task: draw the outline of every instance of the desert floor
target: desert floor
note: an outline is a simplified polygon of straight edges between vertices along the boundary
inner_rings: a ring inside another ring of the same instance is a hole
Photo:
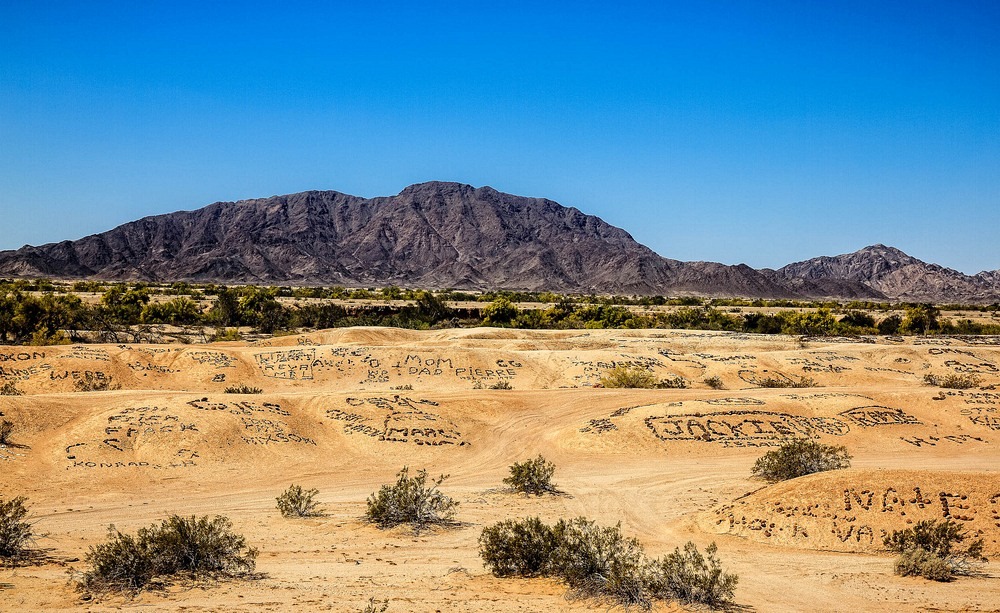
[[[692,540],[701,547],[716,541],[723,564],[740,577],[735,600],[746,611],[1000,611],[1000,581],[995,561],[981,575],[943,584],[892,575],[892,557],[879,551],[883,533],[922,519],[951,517],[986,540],[989,555],[1000,551],[1000,338],[881,338],[874,342],[680,331],[462,329],[424,332],[375,328],[356,328],[277,338],[255,344],[173,345],[102,345],[0,349],[0,381],[14,381],[25,396],[0,396],[0,415],[15,424],[14,445],[0,448],[0,498],[28,496],[46,560],[34,565],[0,569],[0,610],[361,611],[370,597],[389,599],[389,612],[604,611],[606,604],[566,599],[564,586],[552,580],[494,579],[476,554],[480,529],[500,519],[538,515],[547,520],[583,515],[607,524],[618,523],[654,557]],[[261,553],[256,564],[263,578],[215,584],[182,584],[130,598],[111,596],[84,600],[72,585],[89,547],[104,540],[109,523],[129,533],[171,514],[225,514]],[[406,528],[382,531],[362,521],[366,498],[405,466],[451,476],[440,489],[460,501],[457,527],[414,534]],[[767,486],[749,475],[756,457],[793,435],[846,446],[854,456],[852,468]],[[528,498],[501,490],[509,464],[541,453],[557,465],[555,480],[565,495]],[[618,364],[646,364],[661,378],[680,376],[691,383],[688,389],[638,390],[596,388],[601,374]],[[319,489],[325,516],[285,520],[275,508],[275,497],[291,483]],[[981,387],[946,391],[923,383],[924,374],[977,373]],[[761,388],[761,379],[814,378],[816,388]],[[87,376],[122,388],[104,392],[73,391]],[[233,383],[261,387],[260,396],[222,393]],[[703,381],[719,376],[726,388],[714,390]],[[488,389],[504,379],[513,390]]]

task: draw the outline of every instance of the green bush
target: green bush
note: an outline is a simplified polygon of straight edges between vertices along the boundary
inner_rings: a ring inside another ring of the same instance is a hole
[[[658,382],[653,372],[648,368],[641,366],[617,366],[604,374],[600,379],[600,385],[606,388],[643,388],[650,389],[655,388]]]
[[[28,500],[22,495],[6,501],[0,498],[0,558],[16,560],[25,554],[34,537],[32,524],[26,521],[28,510],[24,503]]]
[[[263,389],[256,387],[251,387],[244,384],[237,385],[229,386],[224,389],[224,393],[231,394],[263,394]]]
[[[437,488],[447,479],[447,475],[442,475],[428,486],[427,471],[423,469],[411,478],[408,473],[408,467],[404,467],[397,475],[396,484],[382,486],[378,493],[373,493],[367,500],[366,519],[381,528],[389,528],[402,524],[411,524],[416,532],[430,525],[449,523],[454,515],[458,502],[440,492]]]
[[[832,446],[805,439],[794,439],[784,443],[777,449],[768,452],[756,461],[752,470],[753,475],[771,482],[776,482],[824,471],[849,468],[851,457],[844,446]]]
[[[925,374],[923,380],[926,385],[932,385],[943,388],[954,389],[970,389],[979,386],[980,382],[979,377],[974,374],[966,374],[952,373],[942,376],[931,374]]]
[[[678,600],[685,603],[698,603],[716,607],[724,606],[733,598],[738,577],[724,571],[716,555],[717,549],[714,543],[707,548],[704,556],[691,542],[661,559],[648,559],[638,540],[623,536],[619,526],[605,527],[583,517],[561,520],[551,527],[536,518],[503,521],[484,529],[479,539],[479,554],[488,570],[498,577],[552,577],[565,581],[574,596],[595,598],[628,608],[635,606],[649,610],[654,600]]]
[[[510,476],[502,481],[516,491],[539,496],[547,492],[552,493],[557,491],[551,480],[555,470],[555,465],[545,460],[541,454],[535,458],[526,460],[520,463],[514,463],[510,468]]]
[[[528,518],[521,520],[506,520],[485,528],[479,539],[480,554],[486,567],[497,577],[529,577],[544,576],[549,573],[552,553],[556,546],[556,538],[551,527],[542,523],[539,518]]]
[[[156,578],[184,573],[203,575],[232,577],[246,575],[254,570],[257,550],[247,547],[244,537],[231,531],[232,522],[224,516],[195,518],[172,515],[159,524],[139,529],[136,535],[123,534],[110,525],[107,542],[91,547],[86,556],[86,561],[92,568],[83,574],[80,587],[87,590],[136,592],[144,588]]]
[[[305,490],[300,486],[293,484],[284,492],[276,498],[277,507],[283,517],[305,517],[321,515],[320,504],[314,497],[319,494],[317,489],[313,489]]]
[[[963,546],[968,537],[963,527],[956,522],[949,520],[924,520],[907,529],[894,531],[884,537],[883,544],[890,551],[900,554],[895,566],[895,573],[905,576],[919,576],[938,581],[949,581],[956,575],[970,574],[976,565],[986,562],[987,558],[983,555],[984,545],[983,539],[976,539]]]

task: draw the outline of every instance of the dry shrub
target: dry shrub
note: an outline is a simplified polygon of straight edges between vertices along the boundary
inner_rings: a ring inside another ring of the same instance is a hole
[[[648,368],[641,366],[617,366],[604,374],[600,379],[600,384],[606,388],[640,388],[651,389],[656,387],[658,382],[653,372]]]
[[[106,391],[121,390],[121,385],[113,382],[113,377],[109,375],[100,377],[91,372],[85,372],[82,378],[75,380],[74,385],[75,391],[80,392]]]
[[[23,495],[9,500],[0,499],[0,558],[15,561],[26,553],[33,540],[34,535],[32,524],[26,520],[28,515],[28,510],[25,504],[27,500]]]
[[[408,473],[408,467],[404,467],[397,475],[397,483],[390,485],[383,485],[378,493],[373,493],[367,500],[366,519],[381,528],[389,528],[402,524],[411,524],[415,532],[431,525],[440,525],[450,523],[454,515],[458,502],[438,491],[438,486],[446,480],[448,476],[444,474],[428,485],[427,472],[424,468],[411,478]]]
[[[771,376],[756,380],[759,387],[766,388],[803,388],[818,387],[817,383],[813,378],[804,376],[800,377],[798,381],[785,377],[769,377]]]
[[[627,608],[634,606],[649,610],[655,600],[678,600],[685,603],[699,603],[714,607],[725,606],[732,600],[738,579],[736,575],[724,572],[717,557],[714,543],[707,548],[704,556],[691,542],[661,559],[648,559],[638,540],[623,536],[619,526],[606,527],[582,517],[561,521],[551,527],[536,518],[503,521],[484,529],[479,540],[479,552],[487,568],[497,577],[554,577],[566,582],[574,596],[594,598]]]
[[[9,381],[0,386],[0,396],[18,396],[25,395],[23,391],[17,388],[15,381]]]
[[[224,393],[231,394],[263,394],[263,389],[256,387],[251,387],[244,384],[237,385],[229,386],[224,389]]]
[[[849,468],[851,457],[844,446],[830,446],[806,439],[794,439],[784,443],[778,448],[768,452],[757,460],[752,470],[753,475],[772,483],[824,471]]]
[[[925,384],[950,389],[969,389],[974,388],[980,385],[980,380],[977,375],[969,373],[969,374],[950,373],[942,376],[931,374],[926,374],[923,379]]]
[[[497,382],[489,386],[489,389],[494,390],[512,390],[513,388],[509,381],[505,379]]]
[[[247,547],[244,536],[233,533],[231,520],[223,516],[185,517],[172,515],[159,524],[139,529],[136,535],[123,534],[110,525],[107,542],[91,547],[85,559],[92,568],[83,574],[79,588],[87,590],[137,592],[149,585],[154,579],[185,573],[216,578],[244,576],[254,571],[257,550]]]
[[[516,491],[540,496],[545,493],[556,493],[557,489],[551,481],[555,471],[555,465],[545,460],[543,456],[539,454],[536,458],[513,464],[510,468],[510,476],[502,481]]]
[[[982,538],[974,540],[963,546],[968,537],[963,527],[956,522],[949,520],[923,520],[909,528],[894,531],[883,538],[883,543],[888,550],[900,554],[895,563],[895,573],[904,576],[918,576],[937,581],[950,581],[957,575],[971,574],[978,565],[989,560],[983,555],[984,543]]]
[[[724,389],[724,385],[722,379],[718,376],[712,376],[704,379],[704,383],[711,389],[719,390]]]
[[[283,517],[308,517],[321,515],[320,504],[314,497],[319,493],[317,489],[313,489],[305,490],[300,486],[293,484],[284,492],[276,498],[277,506]]]

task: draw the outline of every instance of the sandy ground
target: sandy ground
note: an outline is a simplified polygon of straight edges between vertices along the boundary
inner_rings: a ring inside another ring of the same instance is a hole
[[[990,555],[1000,555],[1000,339],[931,338],[856,343],[688,331],[523,331],[480,329],[424,332],[359,327],[247,344],[0,347],[0,380],[13,381],[26,395],[0,397],[0,415],[15,423],[14,447],[0,447],[0,498],[28,496],[47,563],[0,570],[0,610],[361,611],[370,596],[390,600],[389,611],[606,611],[594,602],[566,600],[564,586],[549,580],[496,579],[486,572],[476,552],[481,527],[504,518],[585,516],[610,524],[618,522],[656,557],[691,539],[702,547],[715,540],[724,564],[740,576],[736,603],[747,611],[1000,611],[1000,582],[995,562],[980,576],[943,584],[893,576],[891,557],[879,551],[882,534],[921,519],[951,517],[985,539]],[[259,580],[173,587],[127,599],[82,600],[71,584],[89,547],[103,540],[109,523],[128,532],[170,514],[225,514],[259,551]],[[450,475],[441,490],[459,500],[459,527],[415,534],[404,528],[383,531],[362,522],[366,498],[404,466]],[[770,486],[749,477],[755,458],[790,435],[846,446],[854,456],[853,468]],[[555,480],[566,495],[528,498],[499,490],[510,463],[541,453],[557,464]],[[689,390],[618,390],[594,388],[602,373],[618,364],[646,364],[661,377],[684,377]],[[281,518],[273,499],[292,482],[319,489],[325,516],[296,520]],[[977,373],[981,387],[962,391],[925,386],[924,374]],[[817,388],[761,389],[756,383],[768,377],[814,378]],[[121,389],[101,392],[73,391],[87,375]],[[260,395],[225,394],[224,387],[239,383],[263,388]],[[720,376],[726,389],[710,389],[703,380]],[[503,380],[514,390],[488,389]]]

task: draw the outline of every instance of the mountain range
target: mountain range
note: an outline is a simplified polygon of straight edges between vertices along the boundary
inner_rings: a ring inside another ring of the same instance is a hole
[[[432,288],[548,290],[562,292],[726,296],[765,298],[824,298],[942,302],[994,302],[1000,299],[1000,270],[971,276],[914,258],[894,248],[878,244],[847,255],[816,258],[774,270],[707,262],[685,262],[662,257],[634,240],[627,232],[596,217],[546,199],[513,196],[493,189],[446,182],[429,182],[409,186],[395,196],[368,199],[332,191],[314,191],[233,202],[218,202],[199,209],[143,218],[85,238],[0,252],[0,276],[278,284],[365,286],[395,285]]]

